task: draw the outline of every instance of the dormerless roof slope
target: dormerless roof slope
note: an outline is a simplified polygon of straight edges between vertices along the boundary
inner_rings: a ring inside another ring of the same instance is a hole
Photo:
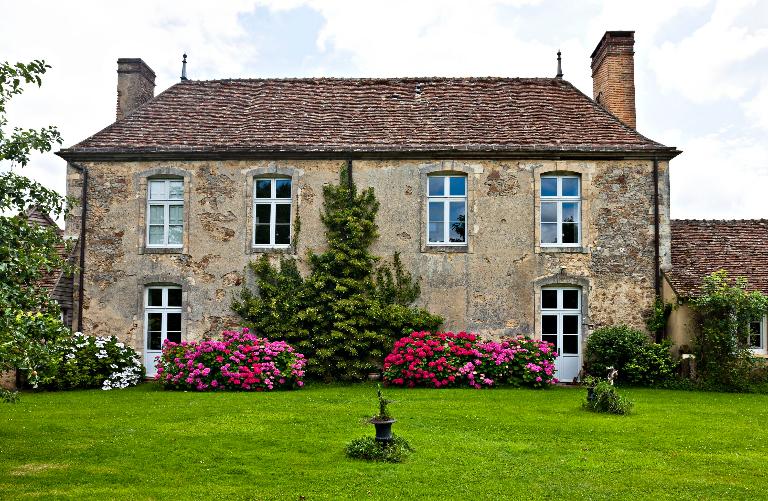
[[[671,220],[671,270],[665,274],[677,294],[683,297],[693,297],[699,294],[702,281],[705,276],[720,269],[726,270],[731,278],[742,276],[748,280],[750,290],[758,290],[768,295],[768,220]]]
[[[533,153],[612,154],[624,152],[646,157],[671,158],[680,152],[638,134],[565,80],[550,78],[410,78],[362,79],[313,78],[309,79],[257,79],[178,82],[131,114],[78,144],[58,153],[69,160],[107,157],[111,154],[139,155],[143,158],[170,156],[309,154],[332,156],[347,153],[387,153],[498,154]]]

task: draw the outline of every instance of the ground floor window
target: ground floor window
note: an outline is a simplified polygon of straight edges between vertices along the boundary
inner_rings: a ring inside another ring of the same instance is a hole
[[[541,330],[542,340],[554,344],[559,355],[556,361],[557,377],[563,381],[569,381],[577,378],[580,370],[581,344],[581,290],[577,288],[556,287],[552,288],[541,288]]]
[[[754,352],[760,354],[764,354],[768,353],[766,342],[767,318],[765,315],[763,318],[750,323],[749,344],[749,348]]]
[[[147,375],[154,375],[155,371],[154,364],[156,358],[160,355],[164,341],[168,340],[177,343],[181,343],[182,321],[182,291],[179,286],[169,285],[152,285],[145,288],[144,306],[145,316],[144,320],[145,330],[145,366],[147,370]]]

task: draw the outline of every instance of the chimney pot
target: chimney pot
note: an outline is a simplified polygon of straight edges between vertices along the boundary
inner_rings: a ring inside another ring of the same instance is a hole
[[[591,63],[594,99],[628,126],[636,129],[636,118],[634,72],[634,31],[607,31],[591,54]]]
[[[154,97],[155,78],[155,74],[151,68],[140,58],[121,58],[117,60],[118,68],[116,119],[119,120],[127,116],[137,108],[150,100]]]

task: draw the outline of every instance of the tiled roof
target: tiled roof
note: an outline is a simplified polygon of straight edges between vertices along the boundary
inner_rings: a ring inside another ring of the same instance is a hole
[[[750,290],[758,290],[768,295],[768,220],[671,220],[671,253],[672,269],[665,274],[679,296],[690,297],[698,294],[703,277],[719,269],[725,269],[731,277],[743,276],[748,280]]]
[[[425,78],[361,79],[313,78],[309,79],[258,79],[191,81],[177,83],[123,119],[59,154],[68,159],[82,158],[99,153],[202,153],[256,153],[287,152],[308,153],[381,152],[658,152],[669,159],[679,152],[646,138],[627,126],[566,81],[550,78]]]

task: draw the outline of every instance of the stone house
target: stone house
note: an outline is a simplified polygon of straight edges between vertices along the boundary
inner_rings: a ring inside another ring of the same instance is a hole
[[[670,339],[681,351],[688,351],[696,333],[696,317],[687,302],[698,295],[704,277],[718,270],[726,270],[730,277],[743,277],[747,279],[749,290],[758,291],[768,295],[768,220],[672,220],[671,225],[671,268],[664,272],[663,289],[664,300],[678,306],[671,314],[667,327],[667,333]],[[754,354],[760,357],[768,357],[768,317],[755,318],[750,327],[750,347]]]
[[[321,217],[323,184],[338,182],[340,168],[349,170],[359,187],[373,186],[381,206],[378,221],[380,236],[373,251],[383,257],[399,251],[405,265],[421,283],[420,305],[446,317],[446,329],[476,331],[489,336],[528,334],[556,342],[561,353],[558,369],[561,380],[578,377],[586,337],[593,328],[622,322],[644,329],[643,316],[660,290],[660,268],[670,262],[668,162],[681,152],[648,139],[635,130],[633,32],[607,32],[592,54],[594,100],[558,75],[553,78],[340,78],[185,80],[154,97],[154,72],[140,59],[118,59],[117,121],[84,141],[57,153],[68,161],[68,194],[83,200],[66,224],[69,236],[81,235],[84,273],[76,279],[76,327],[91,335],[114,334],[143,353],[149,369],[164,339],[192,339],[239,322],[229,308],[232,296],[247,279],[246,264],[264,254],[289,255],[303,263],[307,250],[325,246]]]

